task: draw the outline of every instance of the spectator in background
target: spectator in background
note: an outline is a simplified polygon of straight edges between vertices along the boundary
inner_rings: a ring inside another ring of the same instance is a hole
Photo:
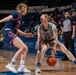
[[[58,21],[57,26],[57,30],[59,37],[61,34],[61,23],[62,22]]]
[[[76,2],[74,2],[74,8],[76,12]]]
[[[72,15],[72,17],[75,17],[76,16],[76,12],[73,8],[71,11]]]
[[[74,41],[75,27],[75,21],[73,21],[73,19],[68,11],[66,11],[65,14],[65,18],[63,22],[62,21],[62,25],[61,30],[62,28],[61,39],[63,34],[64,34],[64,45],[65,45],[68,50],[70,46],[70,49],[71,53],[75,56],[74,49]],[[68,60],[68,57],[67,59],[66,54],[63,60],[62,58],[63,62],[64,60]]]
[[[54,12],[55,14],[59,14],[59,8],[56,7],[54,10]]]

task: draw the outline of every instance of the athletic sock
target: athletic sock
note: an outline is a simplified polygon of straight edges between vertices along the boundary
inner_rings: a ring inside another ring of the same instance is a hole
[[[38,62],[37,65],[37,67],[41,67],[41,63]]]
[[[11,63],[15,64],[16,60],[14,58],[13,60],[12,58]]]
[[[25,62],[26,61],[22,60],[20,62],[20,67],[24,67]]]

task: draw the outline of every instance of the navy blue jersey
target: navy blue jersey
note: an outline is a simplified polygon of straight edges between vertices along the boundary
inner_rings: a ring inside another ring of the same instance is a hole
[[[22,16],[21,18],[20,13],[16,12],[14,12],[10,14],[13,16],[13,19],[9,20],[6,25],[6,28],[10,28],[15,34],[18,28],[19,28],[22,23]]]
[[[16,36],[17,28],[18,30],[22,23],[22,18],[20,14],[21,13],[15,12],[14,12],[10,14],[13,16],[13,19],[9,20],[6,25],[4,31],[4,41],[8,43],[9,44],[13,45],[13,41],[14,39],[17,35]]]

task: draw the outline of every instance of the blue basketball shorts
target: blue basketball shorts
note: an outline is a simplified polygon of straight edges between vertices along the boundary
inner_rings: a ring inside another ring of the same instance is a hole
[[[16,36],[17,35],[13,33],[11,29],[9,30],[4,30],[4,41],[9,44],[13,45],[13,41]]]

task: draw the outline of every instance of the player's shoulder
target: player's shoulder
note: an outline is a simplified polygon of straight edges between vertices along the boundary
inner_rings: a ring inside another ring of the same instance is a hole
[[[16,11],[15,11],[10,14],[20,14]]]
[[[10,14],[13,16],[17,16],[17,18],[20,14],[16,11],[15,11]]]
[[[38,27],[39,29],[42,28],[43,25],[41,23]]]
[[[55,28],[56,27],[55,24],[48,22],[49,26]]]
[[[12,15],[14,19],[16,19],[21,15],[16,11],[12,12],[11,15]]]

